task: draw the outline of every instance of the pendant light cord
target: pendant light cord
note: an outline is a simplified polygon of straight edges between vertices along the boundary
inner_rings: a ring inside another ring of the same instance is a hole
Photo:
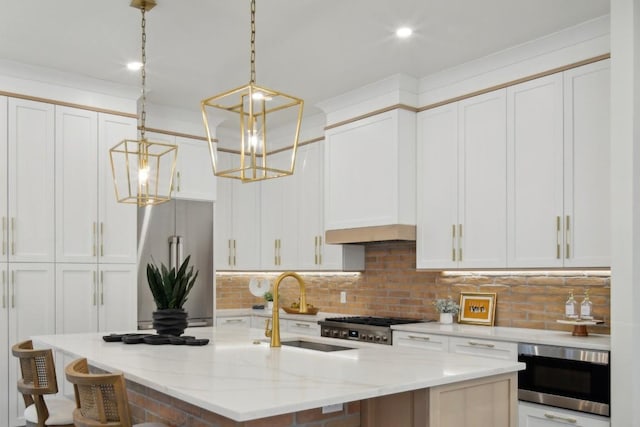
[[[141,79],[142,83],[141,96],[142,101],[140,118],[141,138],[143,141],[145,138],[146,112],[146,28],[145,7],[142,7],[141,10],[142,17],[141,22],[141,27],[142,31],[141,42],[142,45],[141,50],[141,60],[142,64],[141,71]]]
[[[255,45],[255,11],[256,7],[255,4],[255,0],[251,0],[251,52],[250,59],[251,66],[250,83],[254,85],[256,80],[255,61],[256,52]]]

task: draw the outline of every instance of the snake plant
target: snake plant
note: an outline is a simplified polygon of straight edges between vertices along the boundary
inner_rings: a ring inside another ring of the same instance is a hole
[[[151,263],[147,264],[147,275],[148,283],[152,293],[158,310],[169,309],[182,309],[189,293],[193,287],[197,278],[199,271],[193,272],[194,266],[189,267],[190,256],[187,257],[177,271],[173,267],[170,271],[163,263],[159,268],[155,265]]]

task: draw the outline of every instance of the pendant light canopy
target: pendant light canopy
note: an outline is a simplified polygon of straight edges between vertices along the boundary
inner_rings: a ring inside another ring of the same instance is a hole
[[[139,117],[140,139],[136,140],[125,139],[110,149],[110,157],[116,196],[118,202],[135,204],[142,206],[159,204],[170,200],[177,157],[177,146],[164,143],[150,142],[145,135],[146,107],[146,23],[145,12],[151,10],[156,4],[156,0],[132,0],[130,6],[141,10],[142,18],[141,22],[142,34],[142,58],[141,77],[142,81],[141,112]]]
[[[248,84],[208,98],[201,101],[201,110],[209,144],[213,171],[216,176],[238,179],[244,182],[251,182],[291,175],[294,171],[304,100],[256,84],[255,59],[255,0],[251,0],[251,27],[250,80]],[[239,124],[239,131],[230,137],[217,139],[212,135],[210,123],[214,123],[214,115],[221,110],[236,116]],[[272,127],[276,124],[280,125],[275,132],[267,133],[267,123]],[[230,161],[223,162],[218,153],[226,152]]]

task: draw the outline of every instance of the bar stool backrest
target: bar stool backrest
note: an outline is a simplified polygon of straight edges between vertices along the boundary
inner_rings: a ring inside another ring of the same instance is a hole
[[[55,368],[52,351],[51,349],[40,349],[34,350],[31,339],[15,344],[12,348],[12,354],[19,359],[20,368],[22,377],[18,380],[17,387],[23,397],[26,408],[35,403],[39,422],[43,425],[49,414],[43,395],[50,394],[56,394],[58,390]]]
[[[118,427],[132,427],[132,422],[127,398],[125,381],[123,374],[95,374],[89,373],[87,360],[83,358],[71,362],[65,369],[67,380],[73,384],[77,408],[74,412],[74,422],[77,427],[95,427],[99,426]]]

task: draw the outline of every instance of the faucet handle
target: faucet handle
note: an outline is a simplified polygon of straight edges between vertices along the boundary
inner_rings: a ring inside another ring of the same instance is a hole
[[[271,337],[272,333],[272,329],[270,327],[269,328],[271,319],[266,319],[265,322],[265,333],[264,331],[265,337]]]

